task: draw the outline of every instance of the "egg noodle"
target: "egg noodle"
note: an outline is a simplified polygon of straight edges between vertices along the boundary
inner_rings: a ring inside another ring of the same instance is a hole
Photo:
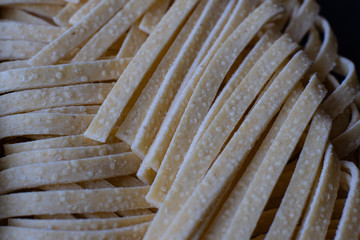
[[[327,20],[319,14],[320,6],[315,0],[0,0],[0,138],[2,149],[0,159],[0,239],[144,239],[148,240],[173,239],[317,239],[356,240],[360,238],[360,85],[353,63],[337,53],[337,40]]]

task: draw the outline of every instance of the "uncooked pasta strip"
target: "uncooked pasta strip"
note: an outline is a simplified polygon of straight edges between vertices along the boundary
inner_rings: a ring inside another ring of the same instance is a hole
[[[147,203],[144,197],[147,192],[149,187],[130,187],[128,188],[110,188],[91,190],[62,190],[56,191],[34,192],[16,193],[0,196],[0,218],[2,219],[11,217],[35,215],[41,214],[74,213],[112,212],[122,210],[141,209],[151,207],[151,205]]]

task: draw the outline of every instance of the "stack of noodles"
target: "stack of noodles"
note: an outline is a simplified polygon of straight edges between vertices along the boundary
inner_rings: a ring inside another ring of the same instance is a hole
[[[359,178],[360,140],[360,88],[353,63],[337,54],[336,39],[327,21],[319,15],[319,5],[313,0],[145,0],[0,0],[1,10],[0,35],[0,135],[3,152],[0,162],[0,239],[7,239],[319,239],[360,239],[360,182]]]

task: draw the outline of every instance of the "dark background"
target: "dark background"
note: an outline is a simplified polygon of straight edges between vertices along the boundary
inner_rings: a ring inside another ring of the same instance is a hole
[[[339,50],[339,54],[353,61],[356,67],[358,77],[360,74],[360,0],[317,0],[321,7],[320,14],[323,16],[329,21],[331,27],[334,31],[338,41]]]

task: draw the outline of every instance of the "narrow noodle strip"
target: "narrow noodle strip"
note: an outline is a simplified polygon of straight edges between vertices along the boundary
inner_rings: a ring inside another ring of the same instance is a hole
[[[28,165],[11,168],[0,172],[0,194],[2,194],[21,189],[28,188],[32,188],[44,185],[69,183],[74,182],[93,180],[133,174],[137,171],[141,161],[134,153],[122,153],[120,154],[103,157],[94,157],[87,159],[82,159],[67,161],[61,161]]]
[[[49,108],[58,107],[80,105],[101,104],[109,93],[114,84],[112,83],[94,83],[90,84],[83,84],[60,87],[47,88],[21,91],[0,95],[0,102],[2,103],[0,106],[0,116],[10,115],[11,114],[20,113]]]
[[[11,226],[32,228],[41,229],[62,230],[71,231],[98,230],[113,229],[120,228],[151,221],[154,215],[155,214],[148,214],[150,215],[134,216],[121,218],[101,219],[82,219],[66,220],[68,219],[60,220],[46,220],[30,219],[26,219],[16,218],[8,220],[8,225]]]
[[[328,227],[330,220],[332,211],[336,198],[340,180],[340,163],[333,151],[332,145],[329,144],[324,158],[324,162],[319,181],[317,186],[310,200],[310,204],[306,212],[300,229],[295,239],[307,239],[312,238],[317,239],[321,239],[325,238]]]
[[[93,10],[102,0],[88,0],[84,5],[77,9],[77,11],[69,18],[68,22],[72,25],[74,25],[78,23],[79,22]]]
[[[345,239],[354,240],[358,239],[360,235],[360,220],[359,216],[360,208],[360,186],[359,169],[351,162],[346,161],[342,161],[340,164],[342,170],[349,172],[351,176],[351,180],[347,184],[349,185],[349,189],[347,197],[345,201],[345,204],[338,227],[336,231],[335,240]]]
[[[3,169],[15,167],[32,164],[44,163],[60,161],[95,157],[122,153],[130,151],[130,149],[128,145],[124,143],[116,143],[112,144],[106,144],[95,146],[68,147],[62,148],[55,148],[40,150],[36,150],[24,152],[21,152],[0,158],[0,169],[4,170]],[[45,140],[39,140],[42,141],[47,141]]]
[[[165,46],[166,46],[175,33],[177,28],[178,28],[197,2],[199,0],[188,0],[184,1],[176,1],[157,26],[153,32],[142,46],[125,71],[120,77],[101,107],[99,111],[86,131],[85,136],[98,141],[104,142],[107,138],[134,92],[142,80],[144,76]]]
[[[313,60],[315,59],[321,47],[321,41],[319,32],[315,26],[313,25],[310,29],[308,39],[305,45],[304,50],[307,55]]]
[[[17,69],[0,72],[0,93],[2,93],[17,90],[21,90],[33,88],[37,88],[67,85],[114,79],[120,76],[120,75],[130,61],[129,59],[118,59],[114,60],[104,60],[85,62],[68,64],[34,67]]]
[[[142,45],[146,40],[148,36],[145,32],[141,31],[138,27],[138,24],[134,24],[131,28],[127,34],[125,39],[116,57],[117,59],[121,58],[125,58],[134,57],[139,49],[140,49]]]
[[[56,137],[48,139],[33,141],[24,142],[16,143],[8,143],[3,145],[5,155],[9,155],[11,154],[29,151],[56,148],[74,147],[87,146],[101,145],[103,144],[93,140],[87,138],[82,135],[71,135],[73,136]]]
[[[74,213],[112,212],[122,210],[140,209],[152,207],[146,202],[145,195],[148,191],[148,187],[131,187],[127,188],[110,188],[91,190],[72,190],[37,192],[16,193],[0,196],[0,219],[12,217],[35,215],[41,214]]]
[[[291,180],[271,226],[267,234],[266,239],[279,239],[277,238],[287,239],[291,238],[294,230],[300,218],[314,181],[326,148],[326,146],[331,128],[331,121],[329,117],[323,113],[318,111],[313,119],[299,159],[297,162],[296,168],[292,176]]]
[[[197,129],[203,120],[210,107],[214,99],[222,81],[233,63],[249,42],[264,24],[277,14],[283,10],[271,1],[266,2],[249,15],[229,37],[223,44],[209,64],[200,79],[191,97],[166,153],[160,167],[151,189],[157,189],[151,192],[157,195],[147,195],[147,200],[158,207],[163,201],[165,196],[172,184],[192,140],[195,135]],[[251,31],[245,31],[245,29],[251,29]],[[161,188],[161,192],[156,190]]]
[[[289,34],[292,38],[294,41],[299,42],[308,31],[313,24],[317,17],[319,12],[320,8],[316,1],[312,0],[305,0],[307,1],[303,1],[302,5],[292,13],[290,21],[285,31],[285,33]]]
[[[143,0],[129,0],[129,2],[113,17],[96,33],[89,40],[81,49],[72,60],[72,62],[81,61],[95,60],[99,58],[123,33],[132,26],[135,21],[141,17],[141,16],[149,7],[156,0],[148,0],[144,2]]]
[[[90,114],[63,114],[31,113],[21,114],[6,116],[0,118],[0,139],[2,138],[15,136],[32,135],[32,134],[39,135],[43,134],[46,135],[72,135],[79,134],[85,131],[94,116]]]
[[[256,3],[257,2],[245,0],[243,1],[231,1],[227,7],[207,39],[202,48],[199,52],[197,57],[194,61],[174,99],[162,123],[159,121],[159,130],[157,134],[152,132],[152,128],[148,134],[156,134],[156,136],[153,142],[148,144],[149,150],[143,162],[157,170],[158,170],[179,123],[191,96],[202,74],[220,46],[226,39],[236,28],[253,8]]]
[[[116,187],[133,187],[144,186],[141,181],[129,175],[127,176],[121,176],[110,178],[112,180],[101,180],[91,181],[79,183],[80,184],[82,188],[89,189],[113,188]],[[146,209],[133,209],[135,210],[131,210],[117,211],[116,214],[121,216],[134,216],[151,214],[152,212],[150,210]],[[93,217],[90,215],[97,215],[100,213],[93,213],[91,214],[85,214],[89,217]],[[105,214],[114,214],[116,213],[102,213]],[[107,215],[106,218],[110,218]]]
[[[28,59],[30,58],[41,50],[46,44],[40,42],[21,40],[0,40],[0,60],[11,60],[24,59]]]
[[[59,36],[65,30],[58,27],[42,25],[29,24],[14,22],[0,22],[0,39],[5,40],[23,40],[40,42],[47,43],[53,40]]]
[[[327,113],[332,118],[334,118],[345,110],[345,108],[351,104],[355,99],[356,95],[360,89],[360,85],[356,75],[355,67],[353,63],[347,59],[342,57],[338,57],[337,64],[335,68],[340,73],[346,76],[339,87],[336,88],[334,92],[332,92],[330,96],[326,99],[322,105],[322,107]]]
[[[58,25],[64,27],[70,27],[71,25],[69,22],[70,17],[84,4],[85,4],[86,0],[82,0],[79,4],[68,3],[63,9],[59,11],[57,15],[53,17],[54,22]]]
[[[174,57],[174,61],[170,65],[165,77],[163,81],[160,85],[156,94],[138,130],[136,136],[132,145],[132,149],[140,155],[145,156],[152,141],[155,137],[155,134],[148,135],[148,133],[156,133],[157,131],[156,126],[160,126],[154,123],[154,119],[163,119],[175,95],[178,91],[189,69],[201,47],[206,40],[209,33],[216,23],[222,12],[228,3],[228,1],[217,1],[206,1],[205,9],[199,13],[200,16],[187,38],[179,50],[178,54]],[[195,12],[191,15],[194,16]]]
[[[93,181],[81,182],[77,184],[47,185],[39,188],[46,191],[59,190],[72,190],[93,189],[114,188],[114,186],[119,187],[129,187],[144,186],[140,184],[114,184],[104,180],[97,180]],[[83,213],[82,216],[90,219],[95,218],[97,219],[112,218],[120,216],[134,216],[148,214],[153,213],[147,209],[133,209],[135,210],[130,210],[116,211],[116,213],[110,212]],[[122,178],[128,177],[130,176],[124,176]],[[116,177],[116,179],[122,177]]]
[[[329,72],[334,66],[337,58],[338,57],[337,52],[337,45],[336,38],[333,33],[330,27],[328,22],[323,18],[322,17],[318,17],[316,21],[316,25],[320,27],[323,31],[323,42],[319,51],[318,52],[313,64],[312,69],[312,70],[318,74],[319,78],[323,81]]]
[[[87,15],[84,19],[74,26],[70,28],[55,40],[43,48],[42,50],[29,60],[29,63],[34,66],[49,65],[53,64],[57,62],[67,54],[79,45],[86,40],[94,33],[107,21],[125,4],[125,0],[112,1],[108,0],[103,0],[96,8]]]
[[[0,65],[0,71],[4,71],[19,68],[25,68],[31,66],[28,64],[28,60],[15,60],[17,61],[13,61],[1,62]]]
[[[165,13],[169,6],[170,0],[157,0],[146,12],[143,17],[140,23],[139,28],[140,29],[146,33],[149,34],[153,31],[155,27],[161,19],[162,17]]]
[[[253,158],[243,174],[234,187],[231,191],[230,195],[221,208],[215,219],[214,219],[205,235],[205,239],[213,239],[215,240],[220,238],[224,235],[234,216],[237,208],[241,202],[249,186],[272,143],[273,140],[276,136],[281,126],[287,117],[300,95],[303,90],[299,83],[292,92],[285,102],[275,121],[272,125],[256,154]]]
[[[97,240],[102,238],[109,239],[115,239],[124,240],[128,239],[141,240],[148,227],[149,223],[142,223],[135,225],[121,228],[117,229],[104,230],[86,231],[69,231],[53,230],[35,229],[18,227],[4,226],[0,227],[0,235],[7,239],[16,239],[23,240],[40,239],[46,240],[57,239],[64,239],[81,240],[85,239],[90,240]]]
[[[87,106],[70,106],[54,108],[48,108],[40,110],[34,111],[32,112],[35,113],[52,113],[71,114],[96,114],[100,106],[101,105],[89,105]]]

